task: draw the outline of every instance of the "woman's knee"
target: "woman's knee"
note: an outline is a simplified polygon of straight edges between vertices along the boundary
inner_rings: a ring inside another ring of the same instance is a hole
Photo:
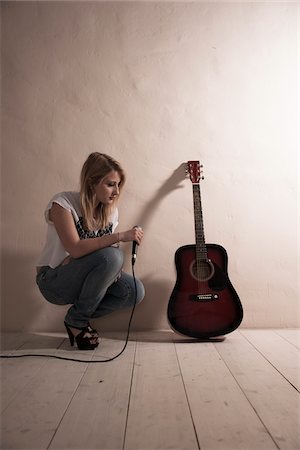
[[[145,289],[143,283],[138,279],[136,279],[136,304],[137,304],[141,303],[145,296]]]
[[[93,265],[94,267],[98,266],[102,268],[104,264],[111,271],[116,273],[120,272],[123,266],[124,260],[123,252],[119,248],[113,247],[105,247],[107,248],[100,249],[87,256],[89,256],[93,261]]]
[[[123,266],[124,260],[124,255],[122,251],[119,248],[115,247],[108,247],[104,249],[103,248],[105,257],[108,263],[110,268],[115,268],[115,272],[120,272]]]

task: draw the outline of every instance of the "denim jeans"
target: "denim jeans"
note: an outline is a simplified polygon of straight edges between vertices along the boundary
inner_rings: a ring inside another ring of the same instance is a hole
[[[76,259],[72,259],[65,265],[61,265],[53,269],[48,266],[43,266],[38,273],[36,279],[37,284],[44,298],[50,302],[59,305],[72,304],[66,315],[65,320],[68,325],[79,328],[86,326],[91,318],[95,318],[103,316],[119,309],[128,308],[134,306],[135,294],[137,304],[141,302],[145,294],[144,287],[140,280],[136,279],[136,291],[133,277],[122,271],[123,261],[123,254],[121,250],[115,247],[107,247]]]

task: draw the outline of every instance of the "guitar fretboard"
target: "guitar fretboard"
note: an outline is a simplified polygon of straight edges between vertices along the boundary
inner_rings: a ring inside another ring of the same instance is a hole
[[[201,202],[200,185],[198,184],[193,184],[193,191],[194,213],[195,232],[196,244],[196,259],[198,264],[202,261],[207,260],[207,249],[205,243],[204,227],[203,222],[202,206]]]

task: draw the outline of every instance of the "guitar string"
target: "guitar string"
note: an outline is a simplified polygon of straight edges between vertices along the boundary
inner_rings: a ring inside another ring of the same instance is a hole
[[[206,252],[204,232],[203,221],[202,208],[201,199],[200,184],[196,182],[193,186],[194,205],[195,223],[196,249],[196,270],[197,278],[198,294],[201,295],[204,293],[202,279],[202,277],[205,277],[205,263],[203,264],[204,258],[206,261]]]

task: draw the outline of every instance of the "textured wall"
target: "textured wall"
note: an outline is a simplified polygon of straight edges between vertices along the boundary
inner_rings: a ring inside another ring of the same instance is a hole
[[[174,253],[179,246],[194,242],[192,191],[190,180],[184,178],[182,164],[189,159],[200,159],[204,165],[205,179],[201,185],[206,241],[223,245],[228,250],[230,278],[241,298],[245,311],[244,327],[295,326],[297,322],[297,96],[297,3],[252,3],[36,2],[2,2],[2,133],[3,137],[2,214],[2,309],[3,328],[11,330],[61,330],[65,307],[52,306],[43,300],[34,283],[34,264],[44,242],[46,227],[43,220],[43,210],[51,195],[61,190],[77,189],[80,167],[90,151],[102,151],[111,154],[122,162],[128,174],[128,181],[120,206],[120,230],[139,223],[145,228],[145,238],[139,251],[136,274],[143,279],[147,292],[145,302],[137,310],[134,322],[135,329],[167,328],[166,307],[175,280]],[[98,322],[101,329],[124,329],[129,313],[121,312]],[[130,244],[123,244],[127,259],[126,268],[130,270],[129,260]]]

